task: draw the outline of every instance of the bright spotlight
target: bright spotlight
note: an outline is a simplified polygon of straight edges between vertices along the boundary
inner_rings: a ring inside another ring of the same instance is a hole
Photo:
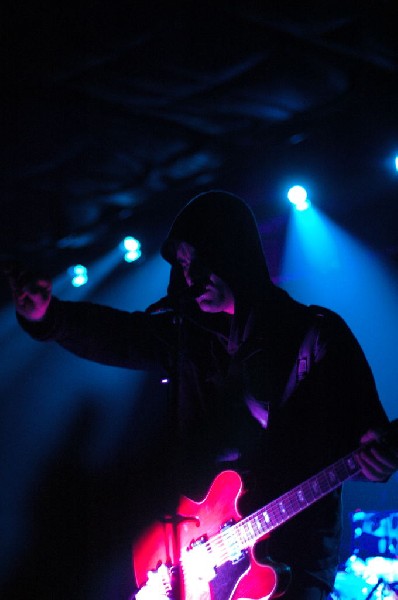
[[[304,187],[299,185],[295,185],[288,190],[287,196],[288,200],[294,205],[297,210],[303,211],[309,208],[310,204],[308,197],[307,192]]]
[[[70,273],[71,279],[71,284],[75,287],[80,287],[86,284],[88,280],[87,268],[80,264],[72,266],[68,270],[69,275]]]
[[[395,158],[395,168],[398,173],[398,154]]]
[[[125,252],[124,257],[125,262],[133,262],[139,259],[141,255],[141,243],[135,238],[131,236],[126,236],[123,241],[121,245],[124,252]]]

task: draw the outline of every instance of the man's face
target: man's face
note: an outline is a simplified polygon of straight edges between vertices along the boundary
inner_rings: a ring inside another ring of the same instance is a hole
[[[225,312],[229,314],[234,314],[234,297],[232,292],[228,285],[220,278],[203,265],[197,257],[195,248],[186,242],[180,242],[177,248],[176,259],[182,269],[184,277],[189,287],[200,281],[205,280],[204,291],[196,300],[200,309],[205,312]]]

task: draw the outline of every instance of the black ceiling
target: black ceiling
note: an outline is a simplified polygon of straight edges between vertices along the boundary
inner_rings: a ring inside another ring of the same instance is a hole
[[[38,263],[56,274],[73,260],[88,260],[112,246],[124,231],[142,236],[148,249],[156,249],[176,210],[197,191],[220,186],[242,195],[252,205],[268,238],[280,244],[287,210],[284,203],[285,186],[297,177],[311,187],[313,204],[392,259],[398,261],[397,180],[392,161],[398,146],[397,113],[398,97],[397,0],[289,3],[233,0],[184,2],[112,2],[46,3],[34,0],[24,5],[15,2],[2,11],[2,87],[1,199],[2,205],[0,255]]]

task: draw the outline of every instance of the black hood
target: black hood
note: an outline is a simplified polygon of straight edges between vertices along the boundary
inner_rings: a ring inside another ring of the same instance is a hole
[[[209,191],[194,197],[178,214],[162,247],[162,256],[176,268],[176,245],[183,240],[195,248],[202,263],[227,283],[233,292],[238,306],[243,298],[249,298],[252,303],[264,298],[264,295],[269,293],[271,283],[258,229],[253,213],[247,204],[235,195],[222,191]],[[178,269],[172,269],[169,292],[172,293],[183,284],[177,273],[172,271]]]

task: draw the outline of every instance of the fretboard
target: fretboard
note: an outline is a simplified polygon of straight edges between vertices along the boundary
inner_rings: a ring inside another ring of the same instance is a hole
[[[280,497],[234,525],[229,530],[229,534],[236,536],[236,540],[242,550],[253,546],[255,542],[281,525],[340,486],[345,481],[349,479],[359,472],[360,468],[356,457],[356,453],[352,453],[341,459]]]

